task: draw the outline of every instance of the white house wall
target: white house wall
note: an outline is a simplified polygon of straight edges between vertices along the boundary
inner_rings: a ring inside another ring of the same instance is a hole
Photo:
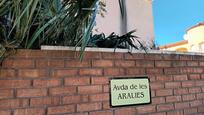
[[[148,44],[152,44],[152,42],[154,39],[153,22],[152,5],[151,0],[126,0],[127,10],[127,31],[130,31],[135,29],[138,31],[134,34],[138,36],[143,40],[141,41],[143,41]],[[106,5],[107,13],[106,13],[104,18],[98,15],[97,18],[95,30],[96,29],[99,31],[97,32],[93,32],[96,33],[100,33],[102,32],[108,35],[113,32],[114,32],[121,35],[121,29],[120,31],[121,25],[121,19],[120,10],[118,2],[118,0],[104,0],[106,1]]]

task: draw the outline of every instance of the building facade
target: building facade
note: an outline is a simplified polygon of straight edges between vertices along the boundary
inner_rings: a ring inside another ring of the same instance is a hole
[[[96,25],[94,29],[98,31],[93,33],[99,33],[99,34],[103,32],[106,36],[110,35],[113,31],[114,32],[117,34],[121,35],[133,30],[136,30],[135,35],[141,38],[139,39],[146,45],[150,46],[152,45],[154,40],[153,21],[152,4],[152,0],[124,0],[126,8],[126,22],[127,27],[126,28],[126,32],[122,31],[124,24],[121,23],[125,23],[122,21],[121,20],[121,16],[120,7],[118,1],[120,0],[103,0],[105,3],[107,12],[105,13],[105,17],[101,17],[100,15],[97,16],[96,21]]]
[[[161,46],[160,47],[161,50],[180,51],[178,52],[204,52],[204,22],[200,23],[187,29],[186,34],[184,36],[184,40],[177,42],[169,44],[168,44]]]

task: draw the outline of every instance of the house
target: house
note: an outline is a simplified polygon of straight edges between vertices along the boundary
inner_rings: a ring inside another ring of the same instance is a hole
[[[118,0],[102,0],[106,5],[105,9],[106,7],[107,12],[105,13],[105,17],[101,17],[100,15],[97,15],[96,20],[96,25],[94,29],[94,30],[98,30],[93,33],[97,33],[99,34],[103,32],[107,36],[111,34],[113,32],[120,35],[124,34],[128,32],[136,29],[135,35],[139,37],[140,37],[140,39],[145,45],[146,46],[150,46],[152,45],[154,40],[153,21],[152,4],[152,0],[123,0],[124,4],[125,4],[126,16],[126,21],[122,21],[121,18],[120,6]]]
[[[184,40],[173,43],[168,44],[161,46],[160,47],[161,50],[177,51],[182,52],[204,52],[204,22],[198,24],[194,26],[193,26],[186,30],[186,34],[184,36]]]

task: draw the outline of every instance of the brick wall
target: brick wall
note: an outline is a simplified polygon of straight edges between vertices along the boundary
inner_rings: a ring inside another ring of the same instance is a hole
[[[198,114],[204,114],[204,56],[181,55],[175,54],[149,54],[137,53],[131,55],[127,53],[112,53],[90,52],[85,53],[84,62],[80,62],[76,57],[75,53],[71,51],[50,51],[28,50],[18,50],[16,54],[6,59],[3,63],[0,75],[0,115],[65,115],[134,115],[138,114],[161,115],[175,115]],[[110,108],[109,103],[109,77],[139,76],[141,75],[148,75],[151,82],[152,104],[128,107]]]

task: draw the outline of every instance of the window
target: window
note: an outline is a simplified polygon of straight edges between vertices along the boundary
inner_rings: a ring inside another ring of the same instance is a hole
[[[191,46],[191,51],[195,52],[196,50],[197,52],[197,47],[194,45]]]
[[[201,42],[200,47],[201,52],[204,52],[204,43],[202,43]]]

